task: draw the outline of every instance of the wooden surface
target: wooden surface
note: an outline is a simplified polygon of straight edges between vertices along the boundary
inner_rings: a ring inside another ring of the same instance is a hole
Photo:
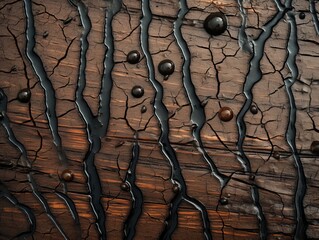
[[[213,239],[261,239],[256,207],[252,198],[252,187],[257,185],[261,207],[267,223],[267,239],[293,239],[296,227],[295,192],[298,179],[292,151],[287,143],[286,134],[289,119],[290,107],[284,79],[292,74],[286,64],[289,26],[286,16],[275,26],[270,37],[266,42],[261,64],[262,78],[253,88],[253,103],[257,105],[259,110],[255,115],[248,111],[244,119],[247,127],[244,150],[251,163],[251,172],[246,173],[237,158],[238,129],[236,123],[236,118],[245,101],[243,89],[252,55],[239,47],[238,36],[242,21],[237,1],[187,1],[190,9],[183,22],[182,33],[191,53],[191,75],[198,97],[205,107],[206,120],[200,135],[206,150],[221,173],[231,178],[223,189],[219,181],[215,178],[194,142],[192,134],[191,109],[182,81],[182,55],[173,33],[173,25],[179,10],[179,1],[151,1],[152,19],[149,31],[149,47],[155,67],[156,78],[164,88],[163,102],[168,109],[170,130],[169,139],[178,159],[187,187],[187,194],[203,203],[207,210]],[[41,59],[55,92],[58,129],[67,163],[61,163],[46,117],[45,93],[26,55],[26,20],[23,1],[1,0],[0,5],[0,87],[8,97],[7,112],[3,112],[8,118],[15,136],[26,148],[31,167],[26,166],[18,148],[10,143],[6,127],[0,127],[0,179],[1,183],[0,214],[0,239],[10,239],[30,230],[30,223],[18,202],[30,208],[36,219],[36,227],[32,235],[34,239],[64,239],[31,189],[28,178],[31,174],[39,192],[46,200],[52,214],[69,239],[99,239],[99,233],[95,225],[96,219],[90,204],[90,193],[83,165],[89,145],[85,123],[75,103],[75,96],[79,70],[82,28],[78,10],[66,1],[37,0],[32,2],[36,31],[36,43],[35,50]],[[174,196],[171,179],[171,167],[158,142],[160,131],[158,119],[154,114],[153,103],[155,92],[148,78],[148,71],[140,42],[141,1],[125,0],[119,13],[115,15],[112,23],[115,49],[114,55],[113,84],[110,107],[111,114],[107,132],[101,139],[101,147],[94,160],[102,186],[101,202],[104,208],[106,217],[105,227],[108,239],[122,239],[124,235],[123,228],[131,207],[131,194],[119,188],[125,178],[132,156],[132,149],[136,130],[140,151],[136,172],[136,184],[143,193],[143,210],[136,227],[135,239],[158,239],[165,226],[165,220],[168,216],[170,203]],[[303,202],[305,216],[308,223],[306,234],[309,239],[319,239],[318,157],[309,150],[313,141],[319,141],[319,87],[318,70],[319,40],[309,8],[309,1],[293,1],[292,13],[296,18],[299,50],[296,61],[299,72],[297,80],[292,87],[297,111],[296,128],[296,154],[300,156],[307,182],[307,190]],[[105,12],[109,8],[106,1],[84,1],[93,26],[88,37],[89,45],[87,56],[85,99],[94,114],[98,112],[100,87],[105,52],[104,39]],[[264,26],[278,12],[274,1],[243,1],[247,15],[247,34],[250,39],[257,39]],[[184,201],[178,211],[178,226],[173,235],[172,239],[204,239],[202,220],[196,208]],[[212,37],[204,31],[203,22],[210,13],[221,11],[227,16],[228,30],[221,35]],[[164,59],[171,59],[175,64],[175,72],[165,81],[157,69],[157,64]],[[66,194],[75,205],[79,218],[79,225],[73,218],[66,203],[57,194],[64,191],[63,185],[67,186]],[[222,122],[218,116],[219,109],[226,106],[232,108],[235,116],[230,122]],[[30,87],[32,95],[29,103],[22,103],[17,100],[18,90]],[[143,56],[138,64],[127,64],[126,55],[132,50],[138,50]],[[130,91],[134,85],[141,85],[145,91],[143,98],[133,98]],[[61,178],[61,172],[69,168],[74,174],[73,181],[65,183]],[[222,206],[219,202],[220,198],[228,198],[228,204]],[[280,160],[273,157],[273,152],[280,152]],[[147,108],[146,114],[139,111],[144,104]],[[299,19],[299,12],[305,12],[305,19]],[[69,18],[73,19],[68,23],[63,22]]]

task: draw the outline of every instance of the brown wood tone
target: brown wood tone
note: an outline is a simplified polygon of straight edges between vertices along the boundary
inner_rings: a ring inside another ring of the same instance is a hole
[[[319,84],[318,73],[319,41],[316,22],[317,16],[316,1],[236,0],[211,1],[205,0],[188,0],[187,4],[189,9],[182,22],[182,35],[189,49],[191,58],[190,75],[206,117],[200,136],[203,143],[202,149],[193,134],[198,126],[192,119],[192,105],[183,83],[184,58],[173,30],[179,16],[180,4],[179,0],[123,0],[119,13],[115,11],[118,1],[90,0],[57,1],[41,0],[0,0],[0,7],[0,160],[0,239],[127,239],[125,230],[132,206],[131,185],[128,172],[134,158],[132,155],[138,141],[139,150],[135,184],[142,193],[142,211],[136,225],[135,239],[170,239],[164,237],[166,221],[170,227],[175,221],[169,221],[171,204],[186,191],[188,196],[201,203],[209,219],[207,230],[212,235],[204,237],[205,223],[198,208],[184,197],[178,209],[178,224],[171,237],[175,239],[291,239],[319,239],[319,169],[318,148],[319,134]],[[154,97],[159,95],[153,87],[148,66],[149,61],[141,44],[141,18],[143,22],[142,4],[149,3],[152,14],[147,40],[156,78],[163,88],[163,102],[168,111],[169,139],[185,181],[185,186],[172,177],[171,159],[162,152],[160,127]],[[92,26],[88,38],[89,47],[86,56],[86,84],[83,95],[88,107],[96,118],[87,120],[77,101],[78,84],[83,48],[83,25],[76,4],[86,7]],[[108,93],[100,102],[105,55],[109,53],[104,44],[105,23],[113,15],[111,22],[114,48],[114,67],[106,81],[113,82],[110,98],[110,115],[108,121],[100,122],[108,112],[98,110],[107,103]],[[25,38],[30,30],[25,11],[31,3],[35,29],[35,51],[42,62],[52,89],[47,88],[31,64],[27,46],[32,40]],[[215,12],[222,12],[227,20],[227,31],[213,37],[206,32],[203,25],[206,17]],[[246,129],[242,153],[239,149],[241,134],[238,124],[247,96],[244,92],[249,84],[249,77],[258,81],[252,86],[253,100],[243,118]],[[227,181],[222,185],[203,156],[203,149]],[[90,172],[90,153],[100,181],[94,181],[94,173]],[[240,160],[243,151],[252,166],[247,169]],[[263,49],[259,44],[248,50],[269,32]],[[159,63],[167,59],[172,61],[175,68],[170,64],[158,68]],[[57,106],[49,106],[53,99],[47,99],[51,89]],[[254,63],[260,49],[263,54],[259,64]],[[246,33],[249,45],[243,46],[245,38],[241,38],[241,33]],[[293,99],[289,98],[289,80],[294,81],[291,88]],[[279,20],[272,29],[268,29],[277,15]],[[61,138],[61,145],[54,135],[54,130]],[[289,145],[291,135],[297,146]],[[296,121],[292,120],[295,103]],[[303,173],[307,182],[302,185]],[[262,75],[258,80],[258,66]],[[58,129],[54,129],[55,115]],[[302,168],[296,165],[299,158]],[[295,29],[298,38],[294,42]],[[102,213],[97,212],[102,205]]]

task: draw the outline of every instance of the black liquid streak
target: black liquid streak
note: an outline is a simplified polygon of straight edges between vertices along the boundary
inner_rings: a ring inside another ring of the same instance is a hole
[[[47,75],[42,62],[40,58],[34,50],[35,46],[35,32],[34,19],[32,9],[32,5],[31,0],[24,0],[26,20],[27,24],[26,29],[26,54],[29,61],[30,62],[35,73],[40,82],[45,94],[46,116],[48,120],[49,127],[53,137],[53,141],[57,149],[58,155],[61,162],[65,165],[67,164],[67,160],[65,155],[62,149],[62,144],[60,136],[58,132],[58,122],[55,107],[56,109],[56,103],[55,92],[51,82]]]
[[[41,205],[44,209],[47,215],[54,225],[59,231],[64,238],[64,239],[68,239],[60,225],[59,225],[51,211],[49,206],[46,200],[41,193],[37,190],[37,186],[32,176],[32,172],[27,173],[28,181],[32,190],[33,195],[37,198]],[[20,151],[22,160],[21,158],[22,164],[30,169],[31,169],[31,163],[29,159],[28,160],[27,152],[24,145],[20,142],[17,139],[10,125],[10,121],[6,114],[4,114],[4,116],[1,122],[7,133],[9,141]],[[2,98],[0,102],[0,112],[5,113],[7,109],[7,97],[1,88],[0,92],[2,96]]]
[[[138,144],[137,140],[136,140],[133,145],[132,152],[132,158],[126,175],[125,182],[127,184],[130,186],[130,192],[132,200],[132,206],[129,214],[124,224],[124,239],[126,239],[130,240],[134,238],[136,230],[136,225],[141,214],[142,210],[143,200],[143,196],[142,192],[139,188],[135,183],[136,179],[136,168],[139,157],[139,154],[140,148]]]
[[[10,202],[16,207],[22,211],[26,215],[30,225],[29,231],[23,232],[14,237],[14,239],[26,239],[34,234],[36,227],[36,218],[33,212],[32,213],[32,209],[25,205],[20,203],[13,194],[12,195],[4,185],[0,183],[0,198],[3,197],[7,199]]]
[[[115,0],[110,3],[105,21],[105,28],[104,32],[105,36],[104,43],[106,48],[106,52],[104,60],[104,67],[99,97],[100,99],[98,112],[98,116],[94,116],[91,110],[83,96],[83,92],[86,84],[86,56],[89,45],[87,38],[92,27],[87,8],[81,0],[69,0],[70,3],[77,7],[83,28],[83,32],[81,38],[80,64],[78,80],[76,91],[75,101],[80,113],[86,124],[89,144],[89,148],[84,159],[84,171],[87,177],[87,182],[90,194],[90,203],[97,220],[96,225],[101,239],[106,239],[106,233],[105,224],[106,218],[103,206],[101,202],[102,188],[100,180],[94,161],[95,156],[99,151],[101,147],[101,138],[106,134],[108,126],[110,114],[110,106],[111,92],[113,84],[112,79],[112,72],[114,65],[113,55],[114,53],[114,45],[112,29],[112,22],[114,15],[121,9],[121,1],[117,1]]]
[[[237,146],[239,153],[237,157],[243,168],[246,173],[251,173],[251,167],[250,162],[244,151],[243,146],[246,133],[246,126],[244,118],[251,105],[253,100],[253,96],[252,89],[256,83],[260,81],[262,77],[260,62],[264,54],[264,48],[266,42],[270,37],[274,28],[284,16],[289,9],[289,8],[282,5],[280,1],[276,0],[275,1],[278,10],[275,16],[267,22],[258,38],[252,41],[253,45],[253,50],[252,57],[250,61],[250,68],[245,80],[243,92],[244,92],[246,99],[244,104],[237,116],[238,135],[238,139]],[[260,239],[267,239],[267,226],[265,218],[263,213],[259,203],[257,193],[258,195],[258,187],[252,193],[253,200],[255,204],[260,228]]]
[[[312,15],[313,20],[315,29],[317,33],[318,36],[319,34],[319,22],[317,14],[316,5],[315,7],[316,1],[314,0],[309,0],[309,5],[310,11]]]
[[[189,11],[186,0],[180,0],[180,9],[178,15],[178,17],[174,23],[174,35],[176,39],[178,45],[183,55],[183,85],[185,90],[187,94],[188,100],[191,105],[191,118],[192,124],[195,124],[196,128],[193,128],[193,136],[197,144],[199,151],[209,166],[213,175],[219,180],[222,187],[224,187],[228,180],[227,176],[221,174],[213,161],[204,148],[201,138],[201,130],[205,123],[206,119],[205,112],[199,99],[196,93],[195,87],[192,82],[190,70],[191,62],[191,55],[187,44],[182,35],[181,30],[182,23],[185,16]]]
[[[263,213],[262,207],[260,203],[259,193],[258,188],[258,186],[254,185],[252,185],[251,188],[251,195],[255,206],[257,211],[257,216],[259,224],[259,228],[261,229],[260,234],[260,239],[267,239],[267,231],[263,231],[266,230],[267,230],[267,223],[265,217]]]
[[[174,150],[171,145],[168,136],[169,132],[168,117],[168,112],[162,101],[163,97],[163,87],[155,78],[154,64],[149,50],[148,33],[149,27],[152,19],[152,15],[150,7],[150,0],[142,0],[142,18],[140,22],[141,31],[140,36],[141,46],[146,59],[149,77],[149,80],[155,90],[154,108],[155,114],[159,122],[161,131],[159,139],[159,143],[161,146],[162,152],[170,163],[171,167],[171,182],[178,185],[180,190],[171,201],[169,215],[166,220],[165,228],[161,234],[160,239],[170,239],[177,226],[178,218],[178,209],[183,199],[184,200],[195,207],[196,209],[200,211],[203,222],[203,226],[204,234],[206,239],[212,239],[210,228],[210,224],[207,211],[204,205],[200,202],[188,196],[186,192],[186,184],[181,172],[181,169]]]
[[[238,39],[239,46],[245,51],[246,51],[252,54],[253,50],[247,35],[246,32],[247,16],[245,8],[243,6],[243,0],[237,0],[238,6],[239,6],[240,14],[242,18],[241,26],[239,30]]]
[[[296,81],[299,73],[298,68],[296,62],[296,57],[299,51],[299,48],[297,40],[297,28],[294,14],[290,12],[287,14],[288,18],[289,29],[290,31],[289,38],[287,46],[288,55],[286,60],[286,64],[291,73],[291,77],[285,79],[285,85],[289,101],[290,108],[289,109],[289,120],[286,133],[286,138],[287,142],[290,147],[294,160],[297,171],[297,184],[295,194],[295,202],[294,200],[296,216],[295,217],[297,222],[296,225],[294,239],[296,240],[303,239],[307,239],[306,231],[308,225],[304,211],[303,202],[306,192],[307,187],[306,182],[306,178],[304,172],[302,163],[296,147],[296,130],[295,126],[296,120],[296,108],[294,96],[291,88]]]
[[[47,75],[42,62],[40,58],[34,50],[35,46],[35,32],[34,19],[32,9],[32,4],[31,0],[24,0],[24,4],[26,20],[26,54],[29,61],[36,75],[39,80],[41,85],[44,90],[45,94],[46,114],[48,121],[49,127],[53,137],[53,143],[55,144],[58,154],[58,156],[63,165],[67,165],[67,160],[62,148],[62,144],[60,136],[58,132],[58,122],[55,109],[56,105],[55,91],[50,80]],[[69,208],[72,215],[77,216],[78,214],[76,210]]]

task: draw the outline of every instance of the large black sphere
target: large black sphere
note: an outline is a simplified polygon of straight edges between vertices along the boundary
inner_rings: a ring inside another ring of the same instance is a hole
[[[144,89],[140,86],[137,85],[133,87],[131,91],[132,96],[136,98],[141,98],[144,94]]]
[[[220,12],[213,12],[215,13],[211,13],[205,20],[204,23],[204,27],[207,33],[208,33],[215,36],[219,35],[226,31],[227,27],[227,20],[224,14]]]
[[[170,60],[168,59],[164,59],[166,60],[162,60],[159,64],[158,67],[158,71],[164,76],[168,76],[174,73],[175,68],[175,64]]]

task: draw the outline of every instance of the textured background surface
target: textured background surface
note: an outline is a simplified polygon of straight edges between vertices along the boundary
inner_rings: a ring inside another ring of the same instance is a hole
[[[0,239],[17,237],[55,239],[96,239],[106,236],[110,239],[122,239],[129,226],[134,228],[134,224],[129,222],[132,202],[130,192],[123,191],[120,186],[125,181],[131,160],[135,134],[139,145],[136,170],[136,185],[141,191],[144,200],[138,198],[135,203],[142,203],[142,211],[136,226],[136,239],[156,239],[173,229],[175,221],[171,219],[170,207],[183,199],[178,209],[178,225],[172,236],[173,239],[204,239],[204,225],[208,223],[207,230],[214,239],[253,239],[265,238],[265,234],[271,239],[291,239],[295,235],[319,238],[318,159],[309,149],[313,141],[319,140],[319,85],[318,70],[319,40],[315,23],[317,19],[315,1],[286,1],[286,8],[278,1],[203,1],[187,1],[189,10],[182,22],[182,35],[190,51],[191,63],[190,68],[191,78],[205,113],[201,137],[203,148],[199,147],[193,136],[197,123],[191,121],[192,107],[183,85],[183,55],[174,34],[174,22],[178,19],[179,1],[151,1],[152,20],[148,31],[140,26],[146,19],[141,10],[149,1],[124,0],[119,12],[115,11],[118,5],[103,1],[73,1],[87,10],[92,27],[88,36],[89,48],[80,65],[80,55],[83,51],[83,27],[89,27],[82,23],[77,7],[66,1],[32,0],[32,15],[26,18],[25,11],[31,1],[1,0],[0,5],[0,85],[3,95],[0,101],[1,118],[0,139]],[[159,143],[161,131],[158,119],[165,120],[165,114],[154,115],[155,91],[141,42],[141,31],[148,35],[149,55],[154,64],[155,78],[163,88],[163,102],[167,110],[170,145],[165,145],[173,156],[165,156]],[[228,28],[222,35],[212,37],[203,29],[203,21],[211,12],[222,12],[227,16]],[[34,17],[35,33],[35,50],[43,65],[32,67],[30,61],[35,55],[26,56],[27,44],[26,30],[31,29],[26,20]],[[248,110],[240,122],[240,118],[246,98],[243,90],[249,81],[258,81],[252,88],[253,102],[258,108],[258,114],[253,114]],[[164,59],[171,59],[175,64],[175,72],[165,81],[157,69],[158,63]],[[171,174],[170,161],[174,158],[179,164],[176,173],[180,170],[186,182],[176,194],[172,189],[178,181]],[[235,117],[229,122],[222,122],[217,115],[220,107],[231,107]],[[18,91],[28,87],[32,93],[30,103],[20,103],[17,98]],[[132,49],[141,52],[141,60],[136,64],[129,64],[125,58]],[[79,74],[85,60],[86,86],[82,95],[79,91]],[[202,203],[202,211],[208,213],[209,221],[203,221],[199,211],[190,202],[188,196]],[[219,174],[227,179],[226,184],[220,184],[205,158],[215,164]],[[135,98],[130,94],[134,85],[142,86],[145,92],[143,98]],[[68,183],[63,180],[62,172],[66,169],[73,171],[74,179]],[[239,40],[249,45],[257,43],[251,53],[242,48]],[[290,96],[295,99],[291,102],[284,80],[294,82]],[[244,152],[252,167],[248,169],[240,164]],[[106,38],[114,47],[114,55],[103,45]],[[39,78],[35,71],[43,66],[47,77]],[[259,49],[264,53],[259,64],[253,64]],[[114,84],[110,94],[101,91],[104,85]],[[239,131],[235,121],[246,124],[246,132]],[[105,33],[105,22],[112,25],[112,35]],[[243,151],[238,151],[238,140],[244,138]],[[286,136],[287,131],[296,145],[291,147]],[[266,34],[264,49],[260,49],[260,43]],[[296,217],[298,212],[306,214],[304,219]],[[296,109],[296,123],[290,114]],[[228,204],[222,206],[221,199],[228,199]],[[147,112],[141,113],[142,105],[147,106]],[[239,39],[239,34],[247,34],[247,38]],[[304,173],[307,185],[301,185]],[[299,161],[303,167],[298,169],[295,163]],[[262,74],[260,80],[257,75],[259,67]],[[300,18],[301,12],[305,12],[305,19]],[[269,27],[279,15],[272,29]],[[307,188],[304,200],[302,190]],[[241,27],[246,18],[246,28]],[[293,50],[298,50],[295,60]],[[51,83],[44,89],[45,83]]]

